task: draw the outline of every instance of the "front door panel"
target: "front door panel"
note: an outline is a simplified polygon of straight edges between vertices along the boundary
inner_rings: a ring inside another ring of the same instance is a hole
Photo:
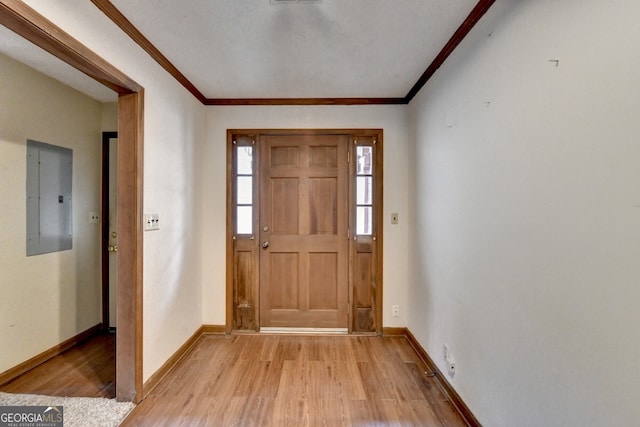
[[[347,149],[348,137],[344,135],[273,135],[261,137],[260,176],[261,190],[259,230],[260,236],[260,326],[267,327],[343,328],[348,326],[347,312],[348,308],[347,171]]]

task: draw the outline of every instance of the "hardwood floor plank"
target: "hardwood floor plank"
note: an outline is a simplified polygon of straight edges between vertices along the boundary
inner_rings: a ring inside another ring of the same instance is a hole
[[[232,395],[235,397],[241,397],[254,398],[259,397],[272,399],[276,397],[279,387],[279,383],[274,383],[275,377],[270,370],[271,366],[271,362],[263,361],[241,360],[235,369],[237,373],[235,376],[237,379],[235,388]],[[278,376],[282,376],[280,371]]]
[[[394,399],[396,396],[381,367],[370,361],[371,362],[359,362],[358,367],[360,376],[366,396],[368,400],[389,399]]]
[[[354,426],[390,426],[388,425],[394,426],[398,425],[398,420],[386,418],[379,403],[379,401],[371,399],[346,402],[348,406],[350,424]]]
[[[320,401],[334,398],[339,395],[340,390],[338,381],[337,380],[337,368],[333,362],[327,361],[311,360],[307,371],[308,375],[306,379],[307,389],[307,395],[311,400]]]
[[[296,427],[307,427],[311,426],[309,416],[308,400],[304,399],[292,399],[276,399],[273,412],[272,425]]]
[[[10,382],[0,387],[0,391],[11,393],[39,394],[57,396],[97,397],[115,398],[115,334],[106,334],[97,335],[71,348],[59,355],[36,367]]]
[[[337,369],[337,379],[339,386],[339,397],[344,400],[366,400],[366,394],[359,370],[358,365],[354,360],[349,360],[351,361],[338,362]]]
[[[320,399],[308,403],[309,413],[309,422],[310,426],[339,427],[350,424],[348,411],[343,401],[336,399]]]
[[[204,335],[124,422],[122,426],[254,426],[258,427],[305,426],[465,426],[464,422],[433,379],[424,375],[425,367],[404,337],[257,335]],[[114,397],[115,387],[109,376],[114,374],[114,341],[106,336],[76,347],[3,386],[1,391],[62,395]]]
[[[283,367],[279,385],[279,390],[277,398],[281,400],[287,400],[303,398],[307,398],[307,393],[305,381],[305,373],[306,367],[303,361],[293,360],[285,360]]]
[[[414,373],[413,378],[420,387],[425,398],[433,411],[443,426],[454,426],[461,418],[454,406],[446,397],[436,382],[434,378],[426,377],[423,374],[425,367],[417,364],[409,363],[408,365]]]
[[[290,336],[258,334],[227,336],[204,335],[176,367],[126,419],[122,426],[184,425],[253,426],[460,426],[465,425],[433,380],[424,376],[424,368],[406,340],[402,337],[344,336]]]
[[[422,400],[415,400],[407,402],[401,402],[401,405],[407,406],[406,413],[411,415],[411,425],[420,425],[420,423],[427,425],[443,425],[447,422],[440,421],[428,401]],[[453,425],[459,425],[458,423]]]

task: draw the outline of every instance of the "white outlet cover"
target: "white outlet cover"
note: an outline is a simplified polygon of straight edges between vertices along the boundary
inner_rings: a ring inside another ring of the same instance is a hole
[[[89,223],[90,223],[94,224],[99,223],[99,216],[97,212],[90,212],[89,215]]]
[[[450,355],[450,350],[448,345],[447,344],[443,344],[443,358],[446,360]]]
[[[456,367],[456,363],[453,357],[449,356],[446,360],[448,374],[452,377],[455,375]]]

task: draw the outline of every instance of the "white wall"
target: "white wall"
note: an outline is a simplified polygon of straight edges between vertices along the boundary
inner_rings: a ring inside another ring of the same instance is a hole
[[[449,380],[485,426],[632,426],[640,421],[640,285],[640,121],[637,116],[640,109],[640,25],[640,3],[635,0],[542,0],[534,1],[502,0],[497,2],[410,106],[413,135],[411,183],[417,200],[412,206],[412,230],[408,326],[443,371],[442,344],[448,343],[457,362],[456,377]]]
[[[89,224],[88,217],[91,211],[100,212],[101,104],[94,100],[4,55],[0,55],[0,92],[3,96],[0,111],[0,209],[2,221],[0,230],[0,373],[22,362],[101,322],[100,224]],[[73,213],[73,249],[28,257],[26,251],[26,139],[34,140],[73,149],[73,179],[72,183]]]
[[[199,166],[200,146],[204,143],[205,107],[178,83],[90,2],[74,1],[72,7],[64,0],[26,0],[28,4],[145,88],[144,97],[144,212],[160,214],[160,230],[144,233],[143,338],[143,379],[147,379],[202,325],[200,229],[201,215],[200,196],[201,183]]]
[[[202,197],[204,213],[203,246],[203,324],[225,325],[225,242],[226,208],[226,129],[313,128],[382,128],[384,132],[384,251],[383,278],[384,282],[383,323],[384,327],[405,326],[407,301],[406,289],[407,277],[407,261],[406,256],[408,228],[406,218],[409,194],[406,190],[408,176],[407,169],[408,155],[407,106],[285,106],[271,107],[265,106],[239,107],[207,107],[207,140],[203,157],[206,164]],[[399,318],[391,318],[391,305],[401,305],[401,314]],[[399,212],[399,225],[389,225],[390,212]]]

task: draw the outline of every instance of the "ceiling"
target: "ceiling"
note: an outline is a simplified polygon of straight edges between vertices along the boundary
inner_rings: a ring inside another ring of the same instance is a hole
[[[0,24],[0,53],[12,58],[89,96],[101,102],[113,102],[117,101],[117,93],[115,92],[45,51]]]
[[[476,5],[477,0],[322,0],[316,1],[238,0],[191,0],[184,2],[169,0],[111,0],[112,4],[207,98],[399,98],[405,96]]]
[[[258,103],[262,100],[311,100],[312,104],[327,100],[363,100],[367,103],[407,103],[496,0],[191,0],[183,2],[172,0],[91,0],[204,104]],[[116,101],[116,94],[6,29],[0,25],[0,51],[103,102]]]

